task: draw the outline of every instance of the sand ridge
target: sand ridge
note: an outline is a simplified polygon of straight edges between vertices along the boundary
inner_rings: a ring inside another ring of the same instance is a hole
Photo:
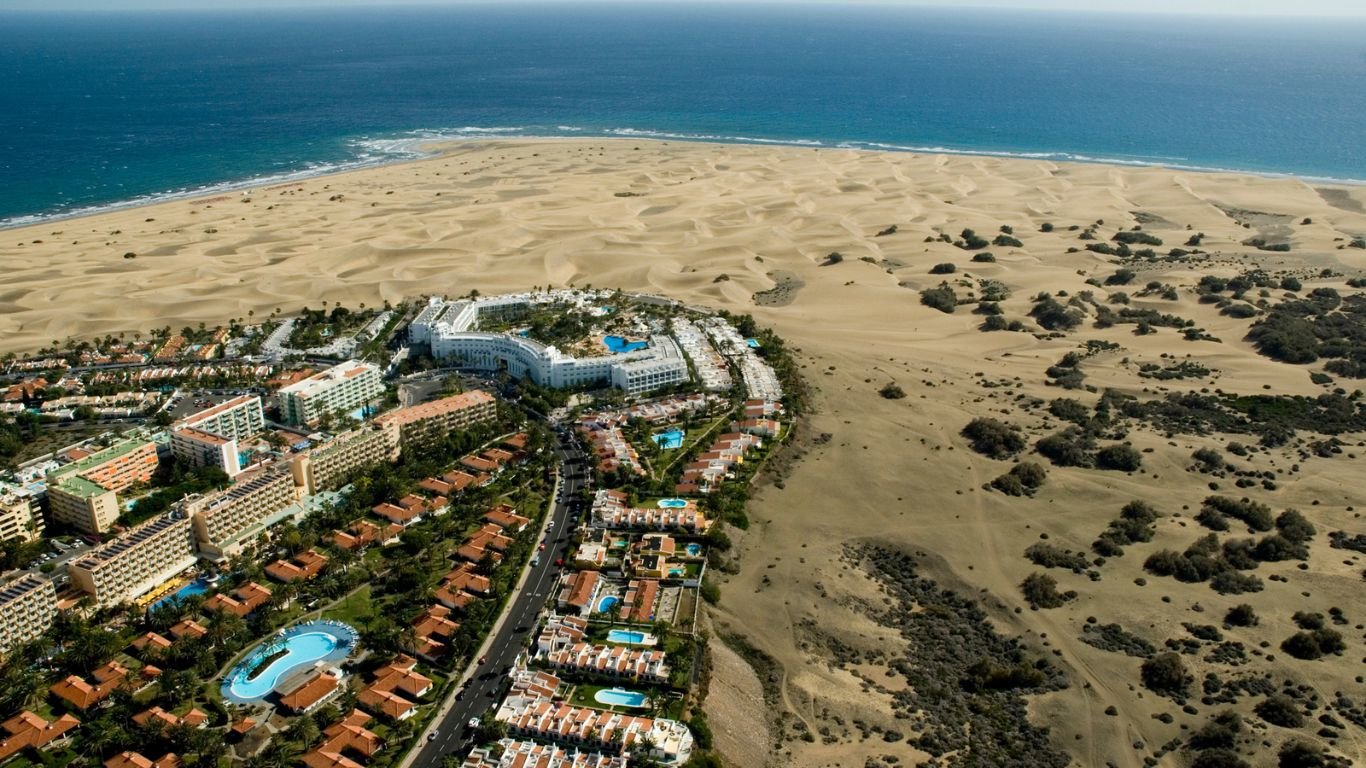
[[[1214,710],[1165,725],[1152,715],[1180,710],[1137,686],[1137,659],[1099,650],[1078,640],[1087,617],[1117,622],[1157,643],[1182,633],[1180,621],[1215,622],[1237,599],[1150,575],[1140,588],[1142,558],[1159,546],[1183,547],[1203,531],[1191,521],[1209,479],[1186,471],[1192,449],[1222,441],[1135,431],[1129,438],[1146,453],[1142,474],[1054,468],[1036,498],[1009,499],[981,488],[1010,465],[973,454],[957,432],[974,416],[993,414],[1044,432],[1041,418],[1020,412],[1016,395],[1049,399],[1065,394],[1044,384],[1044,370],[1089,337],[1123,346],[1087,360],[1088,383],[1142,394],[1218,387],[1240,393],[1320,394],[1305,369],[1258,357],[1242,337],[1248,324],[1197,302],[1189,290],[1203,273],[1230,276],[1249,266],[1296,271],[1307,284],[1337,287],[1366,269],[1366,251],[1339,247],[1366,232],[1365,189],[1322,190],[1300,180],[1004,159],[621,140],[508,141],[456,143],[440,157],[206,199],[188,200],[0,232],[0,261],[8,272],[0,305],[0,351],[25,351],[67,338],[254,317],[329,302],[372,305],[422,294],[494,293],[540,286],[621,287],[753,315],[789,340],[817,394],[805,438],[828,433],[824,444],[800,443],[797,469],[758,491],[738,573],[724,582],[716,626],[743,635],[784,667],[782,700],[815,729],[827,723],[823,711],[845,708],[871,720],[884,715],[878,696],[863,696],[860,678],[804,644],[804,627],[832,615],[829,599],[870,596],[867,580],[841,560],[845,543],[872,538],[932,554],[945,582],[982,597],[1001,632],[1021,636],[1065,667],[1073,685],[1030,705],[1080,765],[1139,766],[1157,747]],[[948,280],[963,298],[985,277],[1007,285],[1006,316],[1022,319],[1039,291],[1112,293],[1084,282],[1115,272],[1114,258],[1084,251],[1075,230],[1103,220],[1101,239],[1141,221],[1173,247],[1198,230],[1210,255],[1198,264],[1138,264],[1132,295],[1151,279],[1181,288],[1179,300],[1134,296],[1134,305],[1180,314],[1223,341],[1187,342],[1169,328],[1141,338],[1124,325],[1051,339],[1028,333],[983,333],[968,306],[946,315],[919,304],[919,291]],[[1364,504],[1354,463],[1346,457],[1311,461],[1266,498],[1273,507],[1305,509],[1320,528],[1307,574],[1290,562],[1264,565],[1259,573],[1285,576],[1254,597],[1264,624],[1239,639],[1275,645],[1292,630],[1288,614],[1302,606],[1343,606],[1355,624],[1361,564],[1326,545],[1326,530],[1366,533],[1354,510]],[[1079,599],[1054,611],[1022,611],[1017,584],[1036,568],[1021,556],[1039,538],[1083,551],[1124,503],[1145,497],[1164,512],[1155,542],[1106,564],[1102,581],[1052,571]],[[860,765],[867,755],[920,753],[850,738],[733,747],[738,765],[766,753],[774,765]],[[933,238],[971,228],[991,239],[1002,225],[1012,226],[1023,247],[990,247],[995,263],[972,263],[968,253]],[[1341,689],[1361,701],[1366,692],[1335,664],[1295,662],[1280,667],[1327,695]],[[1136,377],[1137,365],[1172,359],[1196,358],[1212,370],[1203,380],[1151,381]],[[1292,253],[1263,253],[1239,244],[1259,232],[1290,238]],[[1361,730],[1349,725],[1336,749],[1359,758]],[[712,694],[754,698],[753,682],[737,679]],[[890,380],[906,388],[905,400],[883,400],[876,390]],[[1363,658],[1360,632],[1350,633],[1347,661]],[[1258,455],[1252,463],[1283,470],[1291,460]],[[751,724],[726,736],[734,740],[764,731]],[[958,266],[952,275],[929,274],[942,261]],[[875,637],[873,629],[847,621],[851,633]],[[1314,279],[1325,268],[1342,276]]]

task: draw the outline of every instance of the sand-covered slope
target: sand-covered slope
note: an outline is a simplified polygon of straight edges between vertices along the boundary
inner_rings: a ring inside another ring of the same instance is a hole
[[[870,579],[863,544],[919,554],[918,573],[981,603],[995,628],[1056,662],[1069,687],[1031,700],[1030,713],[1081,766],[1137,766],[1226,706],[1200,702],[1205,677],[1268,676],[1274,689],[1291,679],[1320,698],[1301,733],[1361,758],[1364,730],[1335,706],[1336,728],[1316,720],[1338,693],[1362,703],[1361,556],[1328,546],[1328,531],[1363,534],[1359,435],[1344,436],[1341,454],[1301,459],[1298,444],[1226,458],[1236,469],[1272,472],[1274,490],[1191,471],[1193,449],[1258,437],[1172,434],[1133,424],[1122,437],[1144,452],[1138,473],[1050,467],[1046,484],[1030,499],[983,489],[1013,464],[975,454],[958,432],[975,416],[992,416],[1017,425],[1033,440],[1065,425],[1029,400],[1074,397],[1090,409],[1107,386],[1149,399],[1163,390],[1316,395],[1360,383],[1314,384],[1309,370],[1260,357],[1243,338],[1251,320],[1228,317],[1193,292],[1201,275],[1231,276],[1254,266],[1350,294],[1344,280],[1366,271],[1366,250],[1343,247],[1366,234],[1366,190],[1323,190],[1303,181],[1012,160],[627,141],[510,141],[456,146],[439,158],[204,200],[192,200],[0,232],[0,258],[7,272],[0,304],[0,351],[31,349],[65,338],[243,318],[328,302],[371,304],[426,293],[500,292],[540,285],[622,287],[755,315],[786,338],[805,366],[816,410],[794,450],[802,457],[780,482],[761,488],[713,623],[719,632],[741,637],[780,666],[770,734],[777,744],[736,744],[763,738],[765,718],[719,730],[747,764],[763,753],[780,765],[863,765],[870,759],[923,760],[911,719],[892,716],[904,677],[886,675],[886,664],[905,655],[909,633],[889,625],[886,586]],[[1255,497],[1277,512],[1296,506],[1318,527],[1304,570],[1297,560],[1261,564],[1262,592],[1234,596],[1142,571],[1144,558],[1161,548],[1183,549],[1207,531],[1193,520],[1214,482],[1225,495]],[[1155,646],[1193,638],[1181,622],[1219,626],[1229,606],[1254,604],[1260,625],[1222,630],[1223,642],[1243,643],[1245,663],[1206,661],[1217,642],[1177,643],[1195,680],[1187,710],[1139,684],[1140,659],[1081,642],[1084,625],[1116,623]],[[1092,291],[1084,322],[1071,333],[983,332],[970,304],[949,315],[920,304],[920,290],[947,280],[963,302],[984,290],[978,279],[998,280],[1009,292],[1003,315],[1038,330],[1027,316],[1035,294]],[[1081,552],[1136,498],[1161,512],[1153,537],[1085,574],[1034,565],[1023,551],[1038,541]],[[1139,225],[1163,241],[1161,255],[1202,231],[1201,254],[1183,260],[1135,261],[1128,286],[1095,286],[1118,269],[1116,258],[1082,250],[1081,230],[1093,226],[1097,242]],[[1276,646],[1295,631],[1292,612],[1344,610],[1346,653],[1315,662],[1290,659]],[[1130,295],[1130,306],[1181,316],[1220,341],[1189,341],[1169,326],[1140,337],[1131,323],[1096,329],[1094,317],[1118,290]],[[1117,344],[1082,361],[1089,391],[1045,386],[1045,370],[1089,340]],[[1028,574],[1045,570],[1077,597],[1059,609],[1029,610],[1017,586]],[[1274,764],[1274,747],[1291,733],[1249,717],[1237,749],[1255,764]],[[970,228],[991,240],[1005,224],[1022,245],[990,246],[991,264],[937,238]],[[1195,379],[1139,378],[1140,365],[1167,367],[1188,357],[1209,370]],[[739,679],[710,690],[754,702],[757,682]],[[1266,252],[1240,244],[1253,236],[1291,244],[1289,253]],[[1262,693],[1240,695],[1231,707],[1247,715]],[[889,381],[905,389],[904,400],[878,396]],[[929,274],[938,263],[954,263],[953,275]],[[735,701],[718,701],[717,712],[739,712]],[[729,655],[718,671],[743,668]]]

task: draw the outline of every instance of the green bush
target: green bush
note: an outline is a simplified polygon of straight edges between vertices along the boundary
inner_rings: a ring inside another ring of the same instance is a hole
[[[1104,469],[1130,472],[1140,470],[1142,463],[1142,456],[1140,452],[1128,444],[1114,444],[1101,449],[1096,455],[1095,462],[1097,467]]]
[[[942,283],[940,286],[923,290],[920,297],[920,303],[945,313],[953,313],[957,305],[957,298],[953,289]]]
[[[1298,728],[1302,726],[1304,719],[1294,700],[1282,694],[1273,693],[1254,707],[1254,711],[1259,718],[1271,724],[1288,728]]]
[[[1061,606],[1071,599],[1073,595],[1058,593],[1056,580],[1047,574],[1036,572],[1027,577],[1020,585],[1022,593],[1028,603],[1034,608],[1055,608]]]
[[[981,252],[973,255],[971,260],[976,263],[992,263],[996,262],[995,256],[989,252]]]
[[[989,417],[978,417],[969,422],[961,431],[962,436],[968,439],[973,450],[981,454],[997,459],[1006,459],[1020,452],[1026,445],[1025,439],[1018,429],[1004,422]]]
[[[931,268],[930,273],[938,275],[947,274],[951,274],[956,272],[956,266],[952,263],[938,263]]]
[[[1143,662],[1140,672],[1143,685],[1156,693],[1173,698],[1184,698],[1193,680],[1192,676],[1188,673],[1179,654],[1168,652],[1156,656]]]

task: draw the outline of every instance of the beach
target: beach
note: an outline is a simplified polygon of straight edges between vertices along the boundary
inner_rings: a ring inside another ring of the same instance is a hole
[[[1138,685],[1138,660],[1081,642],[1089,618],[1118,623],[1160,645],[1190,622],[1213,624],[1236,602],[1252,602],[1264,620],[1238,635],[1245,646],[1276,645],[1293,630],[1292,611],[1341,607],[1358,623],[1361,564],[1353,553],[1329,549],[1327,531],[1361,532],[1359,465],[1346,456],[1306,460],[1304,470],[1286,474],[1295,446],[1248,460],[1281,477],[1261,498],[1273,507],[1305,510],[1319,530],[1305,571],[1293,561],[1265,564],[1257,573],[1283,575],[1256,595],[1222,596],[1201,585],[1143,576],[1143,558],[1157,545],[1181,550],[1202,532],[1189,519],[1209,492],[1210,477],[1189,471],[1191,451],[1221,440],[1135,428],[1127,437],[1143,453],[1143,470],[1131,473],[1049,467],[1048,483],[1033,497],[1011,498],[982,487],[1012,465],[971,452],[959,431],[975,416],[1008,419],[1038,437],[1058,426],[1046,413],[1022,410],[1023,399],[1073,397],[1091,405],[1106,387],[1143,397],[1204,389],[1243,394],[1321,395],[1308,370],[1259,356],[1245,337],[1249,322],[1198,300],[1192,289],[1205,274],[1229,277],[1254,267],[1351,294],[1345,280],[1366,274],[1366,250],[1347,246],[1366,234],[1366,188],[1326,186],[1297,179],[1017,159],[612,139],[452,142],[428,159],[1,231],[0,352],[23,352],[66,340],[259,318],[327,305],[373,306],[428,294],[494,294],[540,287],[622,288],[752,316],[785,338],[812,389],[813,411],[789,449],[794,465],[756,490],[751,529],[736,536],[739,573],[724,578],[712,622],[717,631],[743,636],[783,670],[775,700],[792,716],[784,727],[753,706],[760,689],[730,655],[718,669],[732,678],[711,688],[717,711],[731,713],[718,743],[747,764],[762,753],[776,766],[860,765],[869,754],[925,759],[908,741],[860,740],[854,718],[891,728],[889,683],[876,664],[838,664],[810,634],[815,623],[851,647],[892,647],[901,641],[867,615],[886,596],[847,559],[847,546],[871,540],[923,553],[924,572],[945,587],[980,598],[998,632],[1019,637],[1067,671],[1069,687],[1031,700],[1030,713],[1079,764],[1131,766],[1216,710],[1191,715]],[[1009,318],[1024,320],[1037,293],[1125,293],[1137,305],[1188,318],[1214,340],[1188,341],[1172,327],[1137,336],[1132,325],[1079,328],[1072,334],[985,332],[970,305],[948,314],[920,304],[921,291],[947,281],[963,300],[985,288],[979,280],[998,281],[1010,294],[999,304]],[[1049,572],[1079,597],[1054,610],[1029,610],[1017,585],[1036,568],[1022,553],[1040,539],[1083,552],[1124,504],[1139,497],[1163,511],[1154,542],[1105,564],[1100,580],[1056,569]],[[1162,239],[1161,256],[1201,232],[1198,258],[1126,261],[1136,276],[1122,288],[1103,284],[1119,267],[1115,257],[1087,250],[1079,234],[1093,227],[1100,242],[1135,226]],[[1295,678],[1321,692],[1366,696],[1352,669],[1364,654],[1358,631],[1343,658],[1311,663],[1255,656],[1245,669]],[[1086,389],[1064,392],[1045,383],[1047,369],[1089,339],[1118,345],[1086,360]],[[1204,376],[1158,380],[1138,376],[1141,365],[1179,361],[1199,362]],[[966,228],[992,241],[1005,226],[1020,245],[988,245],[992,262],[954,245]],[[1349,726],[1335,748],[1356,758],[1366,754],[1360,729]],[[831,738],[777,739],[790,719]],[[1139,294],[1150,281],[1175,288],[1176,299]],[[1288,245],[1288,253],[1243,244],[1251,238]],[[904,400],[878,394],[888,382],[904,388]]]

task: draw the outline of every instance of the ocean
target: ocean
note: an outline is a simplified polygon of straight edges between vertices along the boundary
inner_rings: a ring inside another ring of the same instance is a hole
[[[384,9],[138,13],[0,13],[0,227],[121,204],[413,157],[419,142],[432,137],[549,136],[624,136],[983,154],[1237,170],[1354,181],[1366,178],[1366,23],[909,9],[829,5],[587,4],[561,2]]]

